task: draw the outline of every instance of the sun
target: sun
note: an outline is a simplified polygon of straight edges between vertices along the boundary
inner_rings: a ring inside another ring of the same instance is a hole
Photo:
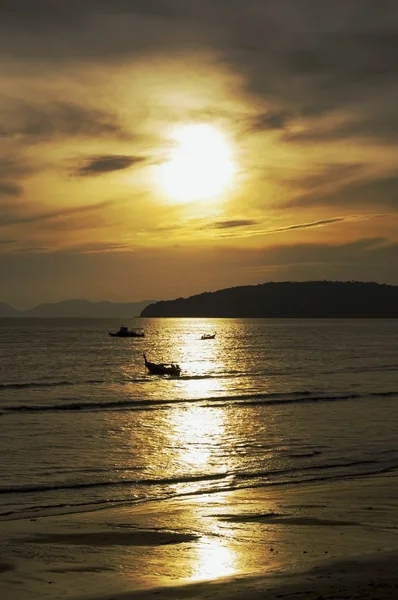
[[[232,186],[235,172],[235,167],[232,155],[232,147],[227,138],[220,130],[210,124],[187,124],[178,127],[172,131],[170,135],[173,147],[169,161],[163,164],[160,168],[159,181],[163,191],[173,201],[183,203],[213,199],[224,193]]]

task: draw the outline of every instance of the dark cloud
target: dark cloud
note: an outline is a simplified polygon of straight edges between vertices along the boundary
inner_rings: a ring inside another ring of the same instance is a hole
[[[82,254],[91,253],[118,252],[131,250],[131,245],[121,243],[107,242],[86,242],[88,243],[76,245],[71,248],[68,248],[68,252],[77,254],[84,253]]]
[[[283,132],[282,140],[289,142],[309,143],[318,142],[340,142],[346,140],[351,140],[381,142],[385,144],[398,144],[398,114],[395,107],[398,103],[398,84],[396,89],[389,91],[388,95],[374,99],[368,102],[359,100],[357,106],[349,111],[344,119],[339,122],[325,122],[316,118],[308,119],[305,127],[298,130],[287,130]]]
[[[82,3],[78,0],[29,0],[0,0],[0,19],[9,26],[20,27],[41,27],[51,25],[57,25],[65,27],[69,27],[74,24],[82,24],[89,20],[99,16],[114,14],[128,15],[141,14],[159,17],[175,18],[184,13],[185,0],[86,0]]]
[[[191,0],[189,9],[183,0],[86,0],[82,3],[77,0],[14,0],[0,0],[0,54],[26,59],[39,58],[52,62],[71,58],[100,59],[108,61],[113,57],[131,57],[136,53],[144,54],[149,52],[181,48],[181,41],[185,39],[185,45],[196,36],[194,27],[189,31],[185,29],[184,17],[191,17],[196,14],[195,6],[200,6],[196,0]]]
[[[53,67],[61,70],[67,65],[89,67],[91,61],[97,65],[131,65],[133,75],[135,62],[148,55],[183,59],[196,53],[214,56],[215,76],[218,65],[226,66],[239,75],[245,97],[258,108],[258,115],[248,121],[247,114],[241,117],[242,128],[247,127],[251,133],[273,131],[285,143],[339,142],[357,140],[396,144],[398,140],[398,70],[395,63],[398,50],[398,5],[396,0],[337,0],[327,3],[314,0],[159,0],[0,0],[0,54],[3,58],[24,59],[24,75],[36,59],[39,66],[46,62],[46,77]],[[0,115],[0,134],[7,140],[20,137],[33,141],[59,136],[127,137],[115,116],[66,102],[46,105],[21,104]],[[335,179],[331,172],[329,182],[335,191],[308,188],[322,185],[322,181],[309,183],[304,193],[289,206],[340,206],[365,204],[397,207],[395,177],[371,181],[351,180],[355,173],[346,172]],[[88,177],[132,167],[138,158],[94,156],[78,168],[77,176]],[[208,114],[224,108],[207,106]],[[19,180],[8,175],[6,183]],[[223,229],[232,229],[240,225],[227,226]],[[156,60],[149,67],[156,70]]]
[[[253,132],[259,132],[271,130],[280,130],[284,129],[289,122],[292,117],[292,115],[286,111],[270,111],[268,112],[259,114],[250,120],[249,130]]]
[[[23,177],[34,171],[34,167],[25,160],[18,156],[4,155],[0,157],[0,180],[7,181],[11,178],[16,179],[14,178]]]
[[[353,215],[329,218],[304,223],[300,223],[274,228],[260,228],[243,231],[236,231],[220,234],[224,238],[239,238],[270,235],[278,233],[282,233],[297,230],[302,230],[323,227],[338,223],[358,221],[362,221],[374,218],[379,218],[386,215],[380,214],[369,214],[371,215],[363,214],[356,214],[358,215]]]
[[[0,196],[7,197],[17,197],[23,195],[23,186],[15,179],[20,179],[32,171],[32,167],[27,164],[23,159],[10,156],[0,156]]]
[[[303,188],[307,190],[318,189],[330,185],[332,181],[334,186],[343,184],[348,181],[357,180],[365,170],[364,165],[360,163],[337,163],[335,164],[326,164],[318,166],[313,172],[309,171],[304,172],[300,178],[294,177],[288,179],[290,185],[295,188]]]
[[[222,50],[225,61],[244,75],[249,90],[273,108],[271,112],[259,113],[258,120],[254,119],[252,129],[258,131],[281,128],[284,141],[337,141],[361,138],[397,143],[398,139],[397,111],[398,73],[396,66],[398,46],[398,4],[387,1],[377,5],[353,0],[349,2],[320,3],[307,1],[292,3],[281,1],[277,7],[274,2],[257,3],[257,15],[241,3],[240,27],[232,26],[229,31],[229,38],[223,37],[224,46]],[[334,114],[337,110],[346,113],[347,119],[336,124],[336,118],[331,126],[323,117]]]
[[[80,166],[75,172],[78,176],[82,177],[95,176],[113,172],[123,170],[135,165],[145,162],[145,157],[135,156],[111,155],[106,155],[104,156],[99,156],[91,157],[86,161],[84,165]]]
[[[19,184],[7,182],[8,181],[0,181],[0,196],[18,196],[22,194],[23,188]]]
[[[379,28],[376,20],[372,21],[373,13],[364,11],[360,18],[362,2],[350,2],[357,10],[359,19],[333,25],[335,6],[322,4],[323,17],[317,26],[313,22],[308,3],[297,3],[300,7],[297,22],[294,26],[285,13],[280,12],[271,32],[267,31],[270,24],[266,17],[255,25],[258,31],[256,51],[249,53],[243,51],[237,62],[249,74],[251,88],[263,96],[283,103],[282,107],[300,115],[320,115],[334,108],[352,104],[361,99],[365,89],[374,96],[380,94],[380,87],[375,91],[374,86],[388,86],[397,82],[396,56],[398,48],[397,11],[390,4],[390,22],[386,28]],[[250,31],[248,23],[248,36]]]
[[[84,107],[76,104],[58,101],[42,105],[18,101],[9,101],[2,109],[0,116],[0,138],[10,139],[23,137],[29,143],[41,141],[57,136],[64,137],[74,137],[78,136],[87,137],[112,137],[126,139],[127,133],[123,131],[115,116],[89,106]]]
[[[349,85],[358,81],[362,82],[366,78],[381,78],[392,75],[396,78],[396,63],[395,59],[398,48],[398,37],[396,32],[390,31],[381,32],[377,31],[358,32],[354,30],[349,32],[333,33],[320,36],[312,36],[305,42],[301,48],[295,48],[285,53],[285,63],[288,70],[293,73],[301,76],[312,75],[320,75],[326,88],[335,78],[340,84],[345,82]]]
[[[217,222],[212,225],[212,228],[219,229],[235,228],[254,225],[258,223],[257,221],[248,219],[243,219],[239,220],[233,220],[221,221]],[[205,226],[206,230],[209,226]]]
[[[219,60],[244,76],[248,90],[273,107],[271,113],[260,109],[258,120],[252,124],[255,129],[282,129],[290,117],[305,115],[315,117],[340,108],[352,107],[365,97],[369,97],[370,117],[377,108],[380,96],[387,95],[397,83],[396,57],[398,52],[398,10],[396,0],[381,0],[377,3],[364,0],[335,0],[332,4],[315,0],[193,0],[68,0],[0,0],[0,51],[4,55],[28,58],[39,56],[49,61],[65,58],[106,61],[122,57],[130,60],[148,53],[162,55],[177,51],[183,56],[188,52],[203,50],[213,52]]]
[[[359,206],[368,205],[376,207],[385,206],[398,210],[398,175],[390,175],[381,178],[370,180],[361,180],[348,183],[339,187],[335,190],[326,192],[318,191],[310,192],[298,197],[286,204],[290,207],[327,206]]]
[[[306,229],[320,227],[332,224],[346,221],[356,219],[362,217],[354,217],[338,217],[326,219],[319,220],[311,222],[305,223],[296,224],[284,227],[276,228],[268,231],[270,233],[274,233],[302,229]]]

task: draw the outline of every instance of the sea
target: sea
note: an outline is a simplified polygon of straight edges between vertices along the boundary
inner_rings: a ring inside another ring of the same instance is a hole
[[[0,319],[0,520],[89,511],[244,488],[294,485],[305,486],[320,482],[368,476],[398,470],[398,320],[198,319],[130,319],[123,324],[144,329],[145,337],[122,339],[107,335],[121,325],[119,321],[89,319]],[[151,361],[180,363],[181,377],[149,375],[144,366],[143,351]],[[200,340],[205,333],[216,333],[215,340]]]

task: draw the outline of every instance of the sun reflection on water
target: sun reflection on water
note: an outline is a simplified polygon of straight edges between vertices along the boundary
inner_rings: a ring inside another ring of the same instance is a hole
[[[225,542],[217,538],[206,536],[201,541],[197,548],[197,562],[194,567],[194,571],[190,580],[214,579],[233,575],[237,569],[237,557],[232,547]]]
[[[226,482],[222,474],[227,476],[232,467],[231,462],[232,450],[229,446],[228,425],[228,414],[220,407],[212,407],[210,399],[227,393],[226,380],[213,375],[225,369],[220,343],[217,339],[211,340],[201,340],[200,335],[204,332],[198,329],[190,332],[179,339],[179,347],[183,362],[186,366],[190,376],[185,379],[183,375],[177,384],[180,396],[189,399],[206,398],[206,404],[188,403],[183,408],[169,412],[167,425],[170,444],[175,450],[181,469],[186,474],[203,478],[203,484],[182,482],[176,485],[178,493],[214,489],[219,485],[224,486]],[[190,579],[195,581],[199,580],[220,578],[234,574],[237,568],[237,558],[234,549],[218,531],[212,531],[202,537],[193,551],[192,569]],[[201,498],[213,503],[216,497],[207,495]],[[222,479],[214,482],[213,474],[220,474]],[[195,494],[195,502],[201,502],[200,497]]]
[[[172,439],[172,443],[176,446],[181,462],[186,468],[201,467],[205,471],[206,466],[213,466],[219,455],[220,443],[224,436],[225,428],[224,414],[220,411],[215,411],[209,408],[201,406],[193,406],[183,410],[174,412],[171,418],[170,427],[171,425],[170,435]]]

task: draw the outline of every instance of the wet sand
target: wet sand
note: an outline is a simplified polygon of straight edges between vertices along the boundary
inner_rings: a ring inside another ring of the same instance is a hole
[[[369,558],[362,560],[337,562],[302,573],[294,575],[275,576],[271,575],[267,578],[249,578],[219,582],[210,582],[194,585],[107,596],[107,600],[142,600],[152,598],[168,599],[177,598],[183,599],[187,598],[201,600],[216,598],[220,600],[242,600],[246,598],[253,600],[275,600],[279,599],[290,600],[360,600],[392,600],[398,598],[398,555],[389,555],[382,557]]]
[[[145,598],[234,598],[299,600],[382,599],[398,599],[398,478],[393,473],[387,475],[300,486],[278,486],[198,496],[186,496],[176,500],[79,514],[4,521],[0,524],[0,588],[6,600],[60,599],[127,600]]]

